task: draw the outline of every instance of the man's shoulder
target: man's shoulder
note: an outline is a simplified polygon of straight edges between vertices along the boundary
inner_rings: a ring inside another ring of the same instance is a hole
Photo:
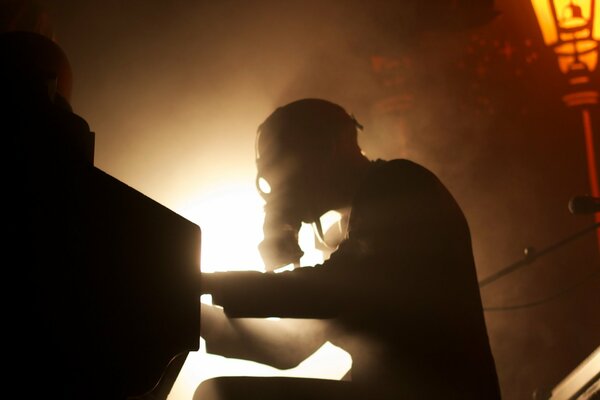
[[[414,161],[407,159],[399,158],[397,159],[392,159],[388,160],[378,159],[373,161],[373,174],[388,178],[395,178],[430,179],[432,178],[437,179],[434,173],[424,166]]]

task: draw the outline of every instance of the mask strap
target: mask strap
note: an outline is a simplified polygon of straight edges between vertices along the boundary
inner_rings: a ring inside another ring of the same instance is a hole
[[[325,246],[328,249],[333,251],[337,248],[335,246],[331,246],[330,244],[326,242],[320,218],[316,218],[315,222],[312,224],[315,235],[321,244]]]

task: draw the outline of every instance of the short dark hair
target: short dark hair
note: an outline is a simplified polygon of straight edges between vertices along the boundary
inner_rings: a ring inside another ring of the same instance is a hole
[[[357,131],[363,128],[352,115],[339,105],[327,100],[315,98],[305,98],[287,104],[276,109],[258,128],[256,143],[256,159],[266,156],[270,161],[275,161],[280,156],[293,151],[312,155],[313,157],[326,156],[332,146],[342,147],[360,153],[357,141]]]

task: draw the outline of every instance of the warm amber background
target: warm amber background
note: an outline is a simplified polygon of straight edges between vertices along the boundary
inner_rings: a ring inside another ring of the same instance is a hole
[[[96,133],[96,165],[176,211],[191,198],[221,181],[254,181],[253,149],[255,127],[278,105],[302,97],[324,97],[344,105],[366,127],[359,140],[371,158],[408,157],[433,169],[456,195],[470,222],[480,279],[520,259],[524,246],[543,248],[594,222],[591,216],[571,215],[566,206],[572,196],[590,192],[580,112],[565,107],[560,98],[568,90],[552,53],[544,46],[530,2],[525,0],[498,0],[495,7],[501,14],[487,24],[456,32],[437,29],[440,13],[416,14],[408,1],[213,1],[104,0],[77,2],[63,0],[33,3],[46,10],[45,31],[50,32],[70,57],[74,76],[72,102],[75,112],[85,118]],[[600,344],[600,281],[597,277],[554,300],[538,306],[517,311],[486,313],[489,332],[505,400],[531,399],[534,392],[551,389]],[[576,283],[600,268],[599,248],[592,233],[481,290],[485,306],[518,304],[544,298]],[[597,154],[600,158],[600,108],[591,109]]]

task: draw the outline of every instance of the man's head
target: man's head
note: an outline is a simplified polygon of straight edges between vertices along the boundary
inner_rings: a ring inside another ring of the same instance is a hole
[[[34,32],[19,31],[0,32],[0,73],[4,89],[9,91],[12,96],[20,96],[27,99],[38,97],[48,98],[59,106],[70,109],[70,100],[72,88],[72,70],[67,56],[59,45],[48,37]]]
[[[357,140],[357,132],[362,126],[339,105],[320,99],[309,98],[296,101],[278,108],[259,126],[256,144],[257,186],[266,202],[263,247],[281,247],[282,257],[274,257],[285,259],[286,252],[299,254],[296,236],[302,222],[313,223],[325,212],[347,206],[350,200],[349,175],[353,174],[359,165],[363,165],[367,161],[359,148]]]
[[[335,204],[318,204],[328,192],[336,186],[334,181],[338,180],[339,171],[363,156],[357,142],[357,130],[362,128],[358,122],[340,106],[326,100],[309,98],[295,101],[278,108],[259,126],[256,144],[256,158],[258,179],[266,181],[271,191],[267,194],[259,185],[259,189],[267,201],[272,196],[287,196],[286,202],[301,203],[303,222],[313,222],[309,219],[318,217],[315,212],[326,212],[328,207],[335,207]]]

